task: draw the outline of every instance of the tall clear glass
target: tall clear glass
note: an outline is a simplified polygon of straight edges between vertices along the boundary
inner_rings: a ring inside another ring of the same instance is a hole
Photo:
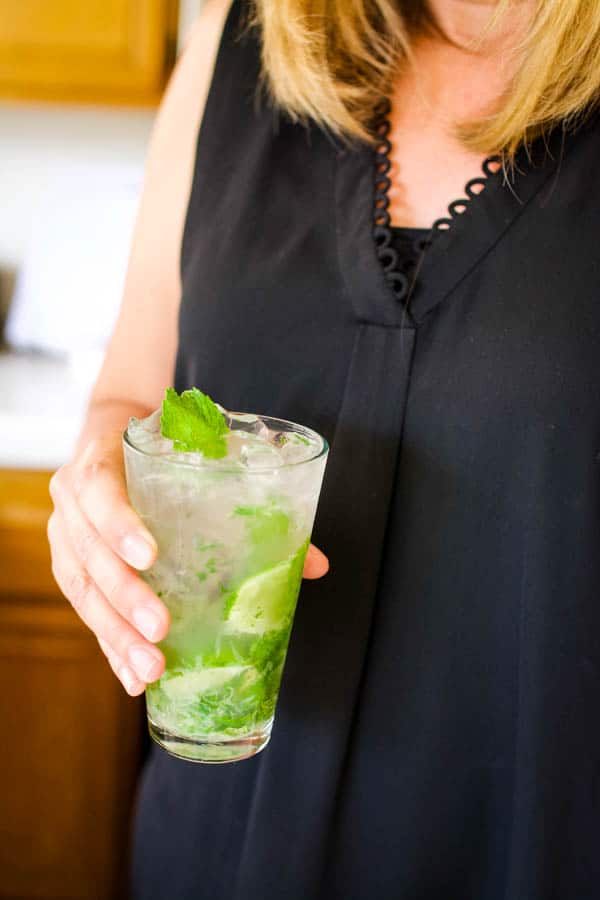
[[[307,448],[297,461],[275,467],[243,469],[220,460],[217,466],[182,454],[169,457],[136,447],[126,430],[124,444],[127,483],[130,501],[156,539],[159,552],[155,565],[142,575],[171,611],[171,629],[160,645],[167,661],[163,677],[145,690],[151,737],[173,756],[201,762],[220,763],[248,758],[263,749],[269,740],[294,614],[328,452],[327,442],[313,431],[292,423],[261,416],[260,420],[283,442],[290,440]]]

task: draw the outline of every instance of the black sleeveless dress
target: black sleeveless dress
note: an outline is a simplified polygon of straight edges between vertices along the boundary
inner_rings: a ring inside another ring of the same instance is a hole
[[[303,585],[271,744],[258,758],[220,767],[193,765],[152,750],[141,784],[134,843],[133,896],[140,900],[595,900],[600,894],[600,182],[600,122],[594,117],[574,135],[558,133],[519,158],[510,184],[490,167],[431,235],[409,304],[387,249],[386,224],[373,228],[375,150],[365,145],[344,147],[316,128],[296,125],[255,100],[260,53],[255,35],[240,36],[244,5],[236,0],[227,20],[201,133],[182,253],[183,291],[176,387],[200,386],[228,407],[257,411],[300,421],[325,434],[332,448],[313,540],[331,557],[330,575]]]

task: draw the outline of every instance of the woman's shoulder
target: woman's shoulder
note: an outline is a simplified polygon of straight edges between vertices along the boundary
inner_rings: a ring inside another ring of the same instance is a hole
[[[190,31],[184,49],[184,53],[200,54],[205,57],[207,51],[214,58],[217,52],[219,43],[229,14],[235,12],[234,8],[238,6],[238,0],[206,0]]]

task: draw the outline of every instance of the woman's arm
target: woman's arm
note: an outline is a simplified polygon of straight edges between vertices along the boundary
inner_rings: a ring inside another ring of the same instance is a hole
[[[177,339],[177,318],[180,293],[179,254],[194,163],[196,141],[215,62],[219,41],[230,0],[208,0],[173,76],[157,118],[149,150],[144,187],[134,237],[121,311],[91,401],[74,461],[60,469],[52,479],[51,492],[55,506],[48,528],[55,579],[78,613],[95,634],[112,667],[130,694],[140,694],[147,683],[161,676],[165,660],[154,642],[164,638],[169,626],[169,612],[134,570],[149,568],[156,556],[156,543],[127,501],[120,433],[131,415],[143,416],[159,406],[165,387],[172,382]]]
[[[131,409],[149,412],[159,406],[166,386],[172,383],[177,340],[177,317],[181,291],[179,271],[180,248],[193,173],[197,137],[209,88],[219,43],[230,0],[207,0],[174,73],[157,117],[147,159],[145,181],[132,247],[122,306],[103,366],[92,396],[87,420],[80,439],[80,448],[113,425],[119,428],[125,425]]]

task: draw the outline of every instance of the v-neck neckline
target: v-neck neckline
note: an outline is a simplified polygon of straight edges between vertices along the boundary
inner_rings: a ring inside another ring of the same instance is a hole
[[[419,323],[450,295],[460,283],[486,256],[520,217],[548,184],[551,189],[560,166],[573,140],[566,139],[562,129],[556,129],[546,141],[537,140],[529,152],[522,148],[516,156],[513,176],[505,175],[502,169],[494,173],[484,173],[485,185],[482,191],[470,199],[463,212],[451,214],[448,230],[436,230],[432,241],[425,255],[420,271],[420,280],[425,287],[409,305],[413,319]]]
[[[335,185],[336,231],[338,254],[342,277],[358,321],[386,327],[414,329],[455,290],[458,285],[486,256],[545,186],[552,182],[576,135],[566,136],[561,128],[557,128],[547,139],[535,141],[529,152],[523,149],[516,156],[513,178],[507,178],[502,171],[483,173],[484,189],[463,205],[460,200],[451,203],[450,225],[447,230],[432,229],[432,239],[424,254],[418,273],[419,290],[414,293],[407,305],[398,301],[386,281],[373,236],[373,212],[375,192],[375,148],[364,143],[337,149]]]

